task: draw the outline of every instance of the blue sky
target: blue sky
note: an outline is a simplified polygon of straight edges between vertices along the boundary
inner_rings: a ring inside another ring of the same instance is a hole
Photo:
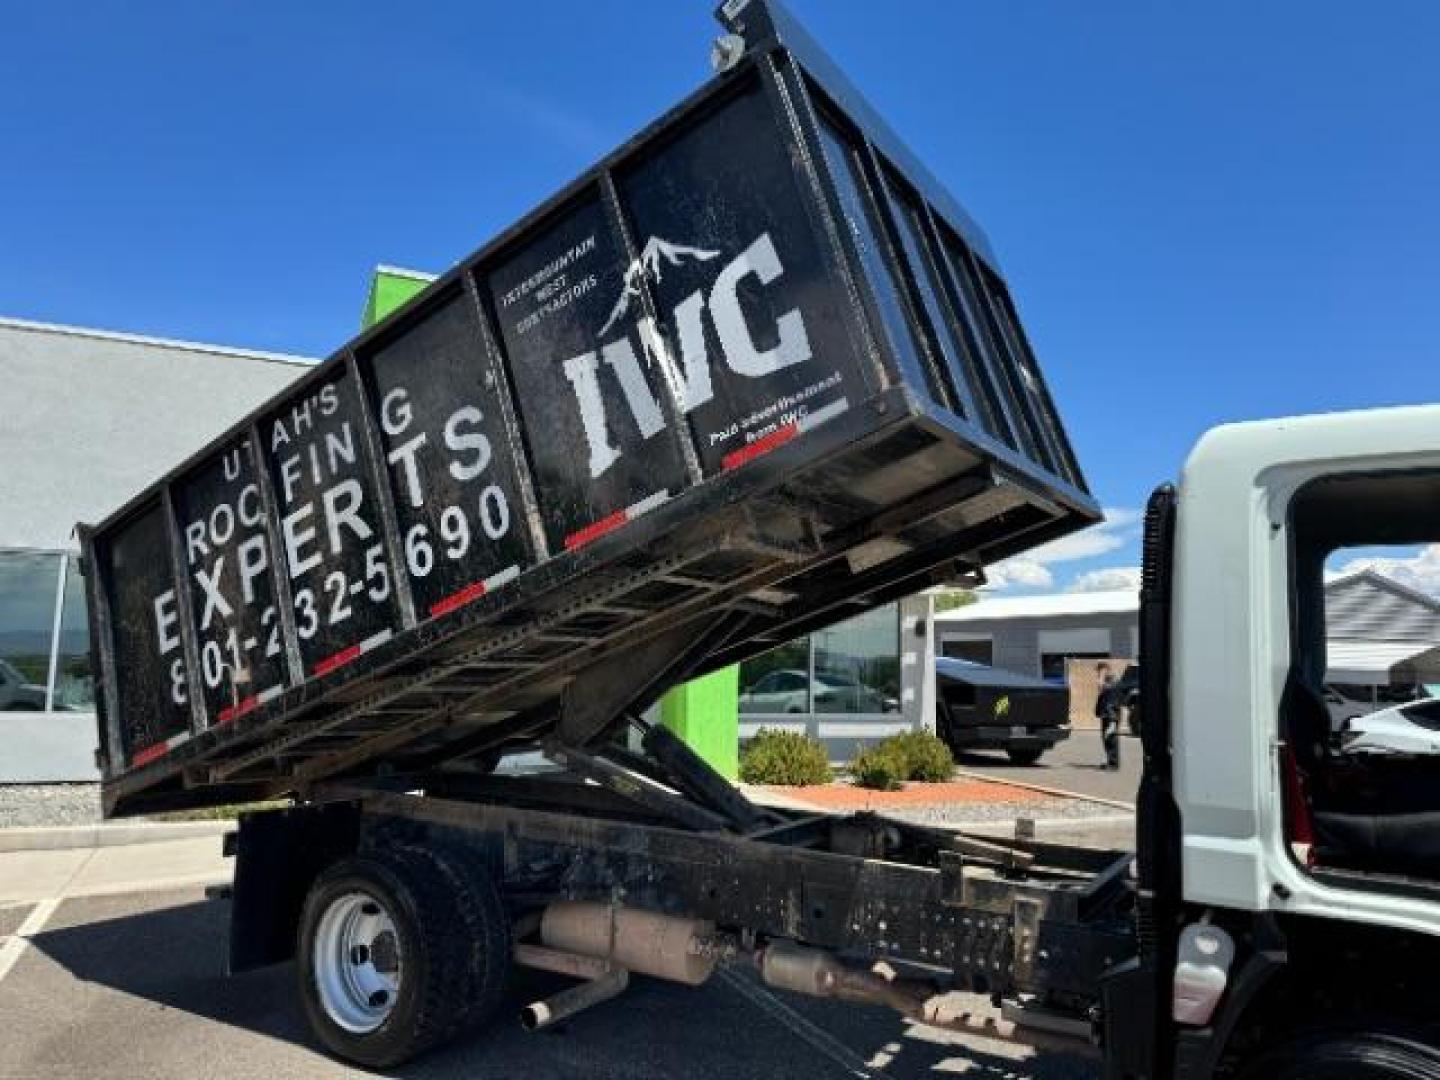
[[[1135,510],[1207,426],[1226,420],[1434,399],[1440,324],[1440,140],[1435,139],[1440,4],[1410,0],[1374,5],[1329,2],[1154,4],[1058,0],[873,3],[794,0],[792,6],[873,103],[989,231],[1096,494],[1118,512],[1113,525],[1001,570],[1014,589],[1106,583],[1104,571],[1137,563]],[[403,9],[387,4],[154,4],[8,5],[0,51],[0,314],[322,356],[354,332],[370,268],[381,261],[441,270],[479,245],[705,79],[710,5],[663,0],[608,5],[434,3]]]

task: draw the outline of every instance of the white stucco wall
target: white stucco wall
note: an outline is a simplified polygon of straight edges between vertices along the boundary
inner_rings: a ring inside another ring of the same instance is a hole
[[[78,520],[97,521],[303,372],[309,360],[32,324],[0,319],[0,528],[0,547],[75,548],[71,530]]]
[[[76,550],[73,528],[78,521],[97,522],[304,372],[311,362],[304,359],[0,319],[0,548]],[[0,782],[97,779],[93,757],[96,742],[93,717],[77,714],[0,713]]]

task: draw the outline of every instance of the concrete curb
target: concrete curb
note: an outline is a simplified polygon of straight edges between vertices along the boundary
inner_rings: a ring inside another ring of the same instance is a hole
[[[1134,811],[1136,805],[1119,800],[1058,788],[1046,786],[995,776],[991,774],[963,769],[957,769],[955,775],[960,777],[1024,789],[1047,795],[1094,803],[1128,811]]]
[[[220,820],[192,822],[145,822],[96,824],[76,826],[31,826],[0,828],[0,853],[106,847],[220,836],[236,827],[236,822]]]

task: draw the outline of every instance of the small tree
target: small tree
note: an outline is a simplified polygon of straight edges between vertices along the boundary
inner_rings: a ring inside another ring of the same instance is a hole
[[[933,609],[936,614],[964,607],[974,603],[979,599],[975,591],[964,589],[951,589],[936,594],[933,599]]]

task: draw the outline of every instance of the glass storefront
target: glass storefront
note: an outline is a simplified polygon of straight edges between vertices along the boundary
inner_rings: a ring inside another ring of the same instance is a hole
[[[92,711],[94,691],[88,656],[89,641],[84,586],[76,556],[66,552],[0,551],[0,712]]]
[[[898,610],[892,603],[781,646],[741,664],[739,710],[743,718],[778,717],[802,718],[813,715],[880,715],[900,712],[900,663]]]

